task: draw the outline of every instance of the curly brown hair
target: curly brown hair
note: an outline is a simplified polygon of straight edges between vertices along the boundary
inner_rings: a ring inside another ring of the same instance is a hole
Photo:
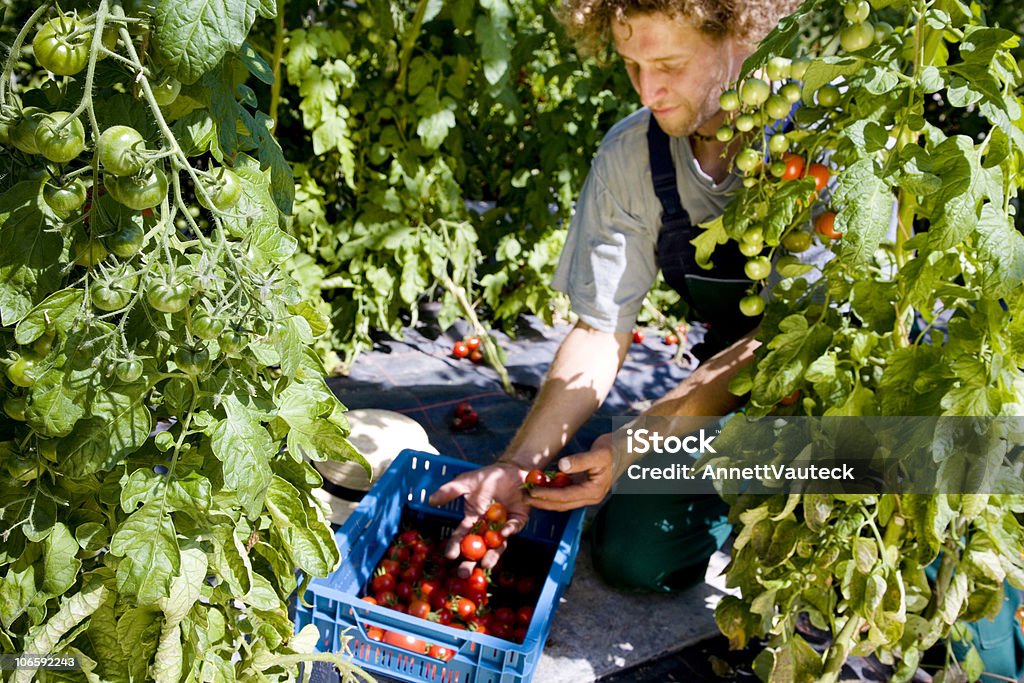
[[[687,20],[710,37],[719,38],[730,36],[754,43],[765,37],[778,23],[780,19],[795,10],[801,0],[565,0],[554,12],[582,54],[604,57],[611,42],[611,28],[614,21],[626,21],[629,16],[656,13]]]

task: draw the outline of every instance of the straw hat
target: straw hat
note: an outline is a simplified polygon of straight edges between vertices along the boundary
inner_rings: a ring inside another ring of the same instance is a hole
[[[351,427],[348,440],[372,467],[374,481],[384,472],[398,453],[407,448],[437,454],[438,452],[430,443],[426,432],[420,424],[408,416],[392,411],[377,409],[355,409],[345,413]],[[371,485],[363,467],[356,463],[325,461],[312,463],[324,479],[324,487],[314,492],[320,500],[329,503],[333,512],[330,518],[333,523],[340,523],[348,516]]]

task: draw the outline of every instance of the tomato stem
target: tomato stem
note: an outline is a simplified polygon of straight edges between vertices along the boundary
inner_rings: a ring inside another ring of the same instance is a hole
[[[43,14],[50,9],[49,3],[44,3],[34,11],[25,24],[19,32],[11,48],[9,54],[13,57],[6,61],[0,81],[0,104],[6,104],[6,96],[7,84],[11,82],[11,78],[14,67],[18,60],[14,57],[20,55],[22,47],[27,37]]]

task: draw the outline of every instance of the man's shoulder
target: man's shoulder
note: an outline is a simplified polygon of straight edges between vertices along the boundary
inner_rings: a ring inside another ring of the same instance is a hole
[[[617,175],[619,171],[631,176],[635,171],[648,165],[648,158],[646,140],[646,133],[651,111],[643,107],[617,122],[604,136],[595,156],[595,165],[606,173]]]

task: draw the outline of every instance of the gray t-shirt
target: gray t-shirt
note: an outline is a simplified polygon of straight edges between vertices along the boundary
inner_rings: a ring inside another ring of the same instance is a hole
[[[577,203],[564,248],[553,278],[553,287],[568,294],[574,311],[582,321],[598,330],[608,332],[626,332],[632,329],[645,297],[653,285],[658,272],[656,245],[661,223],[662,206],[654,192],[646,137],[650,115],[649,109],[643,108],[617,123],[603,139]],[[670,144],[681,202],[695,225],[719,216],[733,193],[742,183],[738,176],[730,175],[719,185],[699,168],[687,137],[670,137]]]

